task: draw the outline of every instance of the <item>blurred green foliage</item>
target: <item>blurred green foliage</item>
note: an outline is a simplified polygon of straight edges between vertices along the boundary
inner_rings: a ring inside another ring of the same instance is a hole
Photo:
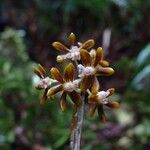
[[[128,82],[127,84],[128,86],[122,98],[125,102],[127,108],[128,107],[134,116],[135,117],[132,117],[130,121],[131,121],[133,125],[133,129],[129,129],[130,134],[131,135],[125,139],[130,139],[130,144],[128,148],[132,149],[135,141],[136,142],[137,141],[136,145],[133,147],[136,149],[144,149],[144,144],[145,146],[149,143],[150,137],[150,132],[148,128],[150,122],[149,121],[150,107],[150,103],[149,99],[150,95],[150,65],[149,67],[150,61],[150,57],[149,52],[150,54],[150,48],[148,43],[140,52],[137,57],[133,60],[131,62],[131,59],[126,59],[120,60],[119,64],[120,66],[123,62],[122,68],[124,65],[126,68],[122,70],[128,77]],[[134,140],[132,142],[130,138],[134,138]]]
[[[13,149],[13,143],[19,138],[23,137],[28,141],[26,145],[22,145],[22,147],[28,146],[28,149],[31,145],[29,144],[34,144],[38,143],[38,138],[46,144],[46,146],[58,148],[64,144],[68,140],[69,136],[69,128],[67,127],[71,117],[70,115],[71,113],[62,114],[56,105],[52,102],[45,107],[40,107],[39,102],[39,97],[38,93],[34,88],[32,81],[35,75],[33,75],[33,67],[35,64],[29,60],[26,50],[24,39],[25,33],[21,30],[16,30],[8,28],[3,32],[1,33],[0,38],[0,66],[1,70],[0,74],[2,78],[0,80],[0,141],[0,148],[5,150],[6,149]],[[16,131],[19,127],[26,133],[21,133],[20,137],[16,137]],[[20,143],[23,144],[23,141],[20,140]]]

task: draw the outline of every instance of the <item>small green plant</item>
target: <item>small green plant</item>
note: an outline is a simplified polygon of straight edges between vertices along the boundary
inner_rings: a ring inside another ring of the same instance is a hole
[[[66,60],[71,60],[72,62],[67,65],[64,70],[63,74],[55,67],[50,68],[50,75],[51,76],[47,75],[46,71],[43,66],[39,64],[37,68],[34,69],[34,72],[40,79],[36,87],[36,88],[40,90],[44,90],[44,93],[40,100],[40,103],[43,104],[49,99],[53,99],[53,98],[58,92],[62,93],[60,97],[60,107],[62,111],[67,111],[67,102],[66,97],[68,96],[72,99],[74,109],[71,127],[71,131],[70,148],[73,150],[79,150],[81,141],[81,132],[83,120],[85,104],[89,107],[89,113],[88,111],[89,116],[93,116],[93,115],[97,109],[99,117],[102,122],[106,122],[106,117],[103,108],[105,106],[112,108],[119,108],[119,102],[109,100],[109,96],[111,96],[114,92],[114,88],[111,88],[106,91],[102,91],[100,88],[100,84],[96,76],[109,76],[113,74],[114,70],[109,66],[109,62],[103,59],[103,50],[100,46],[96,49],[92,48],[95,44],[95,42],[92,38],[83,43],[79,42],[76,42],[76,36],[72,33],[68,36],[68,41],[71,45],[69,48],[57,41],[52,43],[52,46],[59,51],[65,53],[57,56],[57,62],[61,63]]]

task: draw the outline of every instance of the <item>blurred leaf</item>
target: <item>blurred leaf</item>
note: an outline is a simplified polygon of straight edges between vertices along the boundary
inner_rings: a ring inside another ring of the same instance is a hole
[[[57,149],[65,144],[69,137],[69,136],[68,132],[66,135],[66,132],[63,132],[63,135],[57,139],[56,143],[55,141],[54,147]]]
[[[138,55],[136,61],[134,62],[138,65],[143,65],[141,64],[145,63],[143,64],[148,63],[146,64],[150,63],[150,44],[147,44],[141,51]]]
[[[137,74],[134,78],[132,82],[132,87],[133,85],[134,89],[139,90],[145,90],[149,91],[150,89],[150,65],[147,66]]]

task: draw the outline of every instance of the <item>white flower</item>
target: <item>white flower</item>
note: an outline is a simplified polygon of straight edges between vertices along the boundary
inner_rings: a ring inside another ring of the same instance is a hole
[[[41,89],[45,89],[53,83],[57,81],[55,80],[54,80],[48,77],[44,77],[46,78],[41,78],[38,82],[37,84],[36,82],[36,87]]]
[[[93,48],[89,53],[90,53],[90,54],[93,59],[96,55],[96,52]]]
[[[71,47],[68,52],[67,54],[62,55],[58,55],[57,57],[57,61],[60,62],[61,62],[66,59],[70,59],[74,61],[76,60],[80,60],[81,59],[80,54],[80,48],[77,46],[71,46]]]
[[[110,92],[111,91],[106,90],[108,91],[101,91],[97,93],[98,98],[98,102],[103,104],[107,104],[109,101],[107,97],[109,96]]]
[[[76,80],[67,82],[63,84],[63,86],[64,90],[70,92],[75,91],[79,93],[80,93],[79,84],[81,80],[79,79]]]
[[[79,75],[77,76],[82,77],[90,75],[93,75],[95,72],[96,71],[94,67],[90,66],[88,66],[84,67],[84,66],[80,64],[77,66]]]
[[[80,48],[77,46],[71,46],[71,48],[70,48],[68,53],[66,54],[66,58],[70,59],[74,61],[75,60],[80,60]]]

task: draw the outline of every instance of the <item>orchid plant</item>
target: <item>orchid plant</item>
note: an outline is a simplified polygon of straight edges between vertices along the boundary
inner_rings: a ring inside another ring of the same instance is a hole
[[[84,113],[84,109],[85,105],[89,105],[89,116],[93,116],[93,115],[97,109],[99,117],[102,122],[106,122],[106,117],[103,108],[105,106],[112,108],[118,108],[120,104],[116,101],[112,101],[108,98],[114,93],[114,88],[111,88],[105,91],[101,90],[99,82],[97,76],[111,76],[114,72],[113,68],[109,67],[109,61],[104,60],[103,56],[104,50],[100,47],[94,49],[95,42],[92,38],[88,40],[83,43],[79,42],[76,42],[76,37],[74,33],[71,33],[68,37],[68,41],[70,44],[70,48],[61,43],[57,41],[52,43],[52,46],[57,50],[63,53],[63,54],[57,56],[57,62],[61,63],[66,60],[73,61],[65,67],[63,74],[55,67],[50,68],[50,75],[46,77],[46,71],[44,67],[40,64],[34,69],[34,73],[40,78],[39,82],[36,87],[36,88],[40,90],[44,90],[44,93],[40,100],[40,103],[43,104],[49,99],[53,98],[58,92],[62,93],[60,97],[60,107],[63,112],[67,110],[67,98],[66,100],[67,95],[70,97],[73,103],[74,109],[72,121],[72,128],[71,133],[70,146],[71,150],[79,150],[81,141],[81,132],[83,120]]]

